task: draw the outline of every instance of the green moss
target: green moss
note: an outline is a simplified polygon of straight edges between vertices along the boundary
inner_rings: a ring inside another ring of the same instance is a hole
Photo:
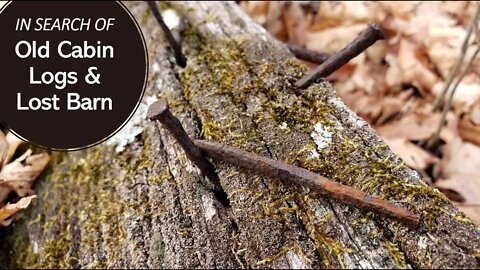
[[[232,244],[232,248],[231,251],[233,254],[237,262],[240,266],[242,269],[251,268],[248,264],[247,260],[245,258],[245,254],[247,253],[247,249],[248,248],[244,247],[243,241],[242,243],[239,238],[240,234],[238,229],[234,229],[232,232],[231,240]]]
[[[143,202],[129,202],[121,199],[118,187],[120,183],[124,185],[134,185],[135,174],[143,175],[149,167],[163,172],[158,175],[150,174],[147,179],[150,185],[158,185],[171,178],[167,170],[160,170],[158,162],[154,163],[149,152],[151,148],[149,138],[145,137],[145,149],[139,158],[132,159],[128,154],[119,156],[103,147],[96,147],[89,150],[86,155],[78,154],[58,157],[54,152],[52,156],[52,163],[56,171],[51,170],[47,173],[49,177],[40,183],[43,194],[38,194],[41,199],[35,209],[35,218],[29,222],[28,227],[34,227],[41,231],[42,239],[37,238],[38,254],[33,254],[32,247],[27,234],[15,233],[18,238],[13,241],[8,238],[9,248],[14,250],[17,255],[8,262],[7,266],[17,268],[31,267],[40,268],[68,268],[73,266],[84,267],[105,268],[123,256],[122,250],[117,247],[124,244],[127,236],[123,216],[126,211],[131,211],[143,220],[145,216],[150,214]],[[81,260],[72,248],[74,244],[88,253],[96,255],[98,250],[105,250],[106,258],[92,257],[88,265],[81,265]],[[120,166],[126,173],[124,178],[118,179],[118,170],[110,170],[116,166]],[[75,235],[74,225],[81,231],[81,235]]]
[[[397,265],[398,266],[402,268],[406,268],[406,262],[404,253],[397,247],[395,243],[389,241],[385,241],[384,244],[389,253],[391,258],[394,260]]]
[[[263,259],[256,262],[255,266],[260,266],[273,261],[290,251],[294,251],[298,253],[307,263],[311,264],[313,262],[307,257],[306,257],[301,248],[296,242],[291,242],[280,249],[277,253],[272,256]]]
[[[313,240],[316,248],[321,257],[320,267],[325,268],[339,268],[337,267],[346,268],[342,258],[343,254],[354,252],[351,249],[343,247],[341,243],[334,240],[333,235],[326,233],[324,228],[330,221],[332,217],[332,212],[327,212],[324,216],[322,220],[318,221],[312,204],[317,195],[316,191],[304,196],[297,196],[296,201],[302,211],[299,215],[301,216],[309,237]]]
[[[304,75],[307,70],[305,66],[293,59],[288,59],[279,66],[269,62],[258,67],[252,66],[246,59],[244,48],[248,47],[248,43],[256,41],[232,39],[223,41],[219,47],[227,49],[219,51],[215,44],[195,43],[188,51],[193,55],[198,56],[198,62],[188,66],[181,74],[181,80],[185,88],[185,95],[186,100],[192,100],[198,91],[202,94],[207,91],[211,95],[223,95],[239,106],[243,106],[249,102],[250,95],[254,95],[261,103],[260,109],[252,114],[254,120],[249,129],[232,120],[228,123],[218,121],[207,108],[197,112],[202,119],[202,134],[204,138],[220,141],[242,148],[253,142],[258,142],[262,146],[262,138],[257,128],[265,121],[274,121],[278,123],[286,123],[290,129],[310,133],[314,124],[321,122],[324,126],[335,127],[335,122],[331,115],[333,110],[326,102],[327,98],[322,88],[318,86],[299,93],[290,87],[294,82]],[[325,267],[343,266],[342,254],[352,251],[342,247],[340,243],[333,240],[333,236],[327,234],[322,230],[323,223],[317,221],[310,206],[302,210],[284,204],[287,200],[292,200],[294,195],[288,196],[276,192],[269,187],[268,191],[257,191],[256,200],[263,212],[255,218],[272,218],[282,222],[282,214],[293,212],[298,212],[307,228],[308,234],[313,241],[322,258],[321,265]],[[313,144],[309,144],[299,151],[298,160],[294,158],[292,161],[303,161],[300,166],[310,168],[315,167],[315,171],[333,175],[336,169],[323,164],[323,160],[311,160],[304,157],[315,148]],[[268,82],[271,77],[283,78],[277,83]],[[231,192],[230,197],[239,192],[250,192],[249,187],[243,190]],[[260,262],[264,263],[274,258],[268,258]],[[241,134],[231,130],[241,130]],[[186,56],[190,59],[195,58]]]
[[[344,132],[338,129],[335,114],[328,100],[334,93],[320,84],[313,85],[307,89],[299,91],[290,85],[306,73],[306,67],[292,58],[285,61],[280,65],[270,62],[258,66],[246,60],[245,48],[254,47],[254,40],[243,40],[235,39],[219,41],[220,44],[204,44],[199,37],[194,37],[198,42],[189,48],[192,55],[198,55],[198,63],[188,66],[182,73],[181,80],[186,90],[185,98],[189,101],[193,99],[196,92],[204,93],[208,90],[210,95],[224,95],[240,108],[249,102],[250,95],[253,95],[261,101],[261,109],[252,113],[253,121],[250,127],[241,129],[236,122],[225,123],[215,119],[207,108],[197,112],[202,119],[203,125],[202,134],[204,138],[225,142],[244,149],[248,143],[262,141],[258,128],[265,121],[287,124],[290,130],[310,134],[315,124],[319,123],[330,130],[333,134],[332,143],[326,149],[317,149],[313,143],[308,143],[296,152],[290,154],[287,162],[313,171],[341,183],[355,187],[373,195],[392,201],[403,201],[406,207],[421,215],[422,219],[430,230],[435,230],[436,218],[451,205],[443,195],[424,185],[405,181],[399,172],[406,169],[405,165],[400,163],[392,156],[388,156],[388,146],[384,144],[373,148],[365,145],[361,137],[344,137]],[[340,255],[347,250],[331,241],[320,231],[319,224],[312,215],[307,223],[309,227],[309,235],[316,244],[317,249],[322,256],[324,266],[331,266],[330,262],[336,258],[341,265]],[[278,211],[290,211],[295,209],[270,207],[271,201],[264,202],[260,200],[263,216],[278,219]],[[309,153],[313,150],[319,151],[319,157],[311,158]],[[308,209],[301,211],[305,217],[308,212]],[[269,78],[278,78],[274,83]],[[266,194],[260,190],[257,194]],[[240,129],[242,133],[236,133]],[[227,48],[222,50],[216,48]]]
[[[44,257],[41,263],[41,268],[46,268],[50,269],[55,268],[69,268],[68,262],[71,258],[66,258],[66,253],[68,252],[68,248],[70,244],[70,240],[67,233],[63,232],[60,238],[56,239],[49,239],[44,245],[43,249]]]
[[[15,253],[15,257],[14,260],[10,261],[10,265],[6,266],[6,265],[2,265],[2,268],[20,268],[26,266],[33,269],[38,268],[38,254],[33,253],[33,248],[30,244],[28,234],[17,234],[13,244],[12,249]],[[2,261],[1,265],[3,264],[7,261]]]
[[[474,225],[476,225],[474,221],[470,218],[464,214],[465,213],[459,211],[459,212],[456,213],[455,216],[456,219],[462,222]]]

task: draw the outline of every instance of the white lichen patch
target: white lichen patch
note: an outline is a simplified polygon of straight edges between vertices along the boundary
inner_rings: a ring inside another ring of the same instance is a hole
[[[320,157],[320,154],[316,151],[318,150],[312,149],[314,150],[311,150],[308,156],[308,159],[316,159]]]
[[[171,30],[177,27],[180,23],[180,18],[177,12],[173,9],[170,8],[163,11],[162,10],[162,14],[161,14],[164,21],[168,28]]]
[[[427,237],[423,236],[421,236],[418,242],[418,245],[419,249],[426,249],[427,245],[427,239],[428,241]]]
[[[289,251],[286,253],[286,257],[288,262],[291,269],[311,269],[311,266],[306,262],[304,258],[297,253],[293,251]]]
[[[156,73],[160,72],[161,68],[160,70],[160,66],[159,64],[155,62],[155,63],[152,64],[152,70],[155,74]]]
[[[115,146],[115,151],[118,153],[124,151],[126,146],[135,140],[135,137],[143,132],[142,124],[144,120],[145,121],[148,109],[151,104],[158,99],[154,96],[146,96],[140,104],[137,109],[134,115],[118,133],[108,140],[107,139],[106,144]]]
[[[39,252],[39,247],[37,241],[34,241],[32,249],[34,254],[38,254]]]
[[[342,256],[342,259],[344,263],[346,269],[375,269],[369,261],[363,258],[362,258],[356,254],[351,255],[353,256]],[[380,265],[379,268],[383,268]],[[364,254],[359,254],[362,255]]]
[[[288,131],[290,130],[287,123],[285,122],[284,122],[279,125],[279,129],[283,131]]]
[[[326,127],[321,124],[322,123],[318,123],[314,125],[314,130],[311,134],[312,139],[314,140],[317,146],[317,149],[323,149],[327,147],[330,143],[332,141],[333,133],[331,132],[329,127]]]
[[[202,203],[206,221],[210,221],[217,213],[216,208],[215,208],[213,199],[210,196],[204,195],[202,197]]]
[[[185,162],[186,166],[185,165],[185,170],[189,173],[195,173],[197,174],[201,172],[196,168],[198,167],[194,166],[191,162]]]
[[[360,259],[359,264],[362,270],[363,269],[373,269],[372,265],[366,260],[364,259],[365,260],[361,260]]]

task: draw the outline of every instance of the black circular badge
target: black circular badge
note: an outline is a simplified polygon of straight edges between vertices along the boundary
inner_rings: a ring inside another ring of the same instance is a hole
[[[6,4],[0,12],[0,66],[1,89],[0,94],[0,118],[5,126],[19,137],[31,143],[54,150],[75,150],[85,148],[102,142],[113,135],[123,127],[134,113],[143,96],[147,79],[148,71],[147,51],[141,30],[132,15],[119,1],[13,1]]]

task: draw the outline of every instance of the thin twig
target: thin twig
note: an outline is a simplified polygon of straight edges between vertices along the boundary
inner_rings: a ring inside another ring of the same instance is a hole
[[[398,206],[381,199],[377,198],[357,189],[330,180],[305,169],[287,164],[268,158],[256,155],[237,148],[231,147],[214,142],[193,139],[193,143],[207,155],[214,159],[229,162],[237,166],[252,170],[256,172],[270,177],[274,177],[287,182],[300,184],[311,188],[326,196],[329,196],[344,203],[351,204],[363,209],[376,212],[402,222],[408,225],[416,226],[420,223],[418,216],[403,207]]]
[[[480,43],[471,59],[457,80],[450,93],[449,98],[444,108],[443,109],[440,121],[436,131],[432,136],[430,140],[427,143],[426,148],[428,149],[432,149],[432,148],[437,142],[439,138],[441,130],[444,125],[446,121],[446,116],[451,107],[451,105],[453,101],[453,97],[458,86],[463,79],[464,77],[471,69],[478,53],[480,53]]]
[[[385,38],[384,33],[378,25],[374,23],[369,23],[367,28],[359,34],[359,36],[347,46],[329,58],[314,70],[296,82],[295,85],[300,88],[305,88],[321,78],[324,78],[331,74],[372,45],[378,40],[381,40]]]
[[[174,53],[175,58],[178,65],[184,68],[186,65],[186,59],[182,53],[181,48],[181,44],[176,41],[173,35],[168,27],[163,20],[163,19],[157,6],[156,1],[147,1],[149,6],[151,9],[155,18],[156,18],[162,29]]]
[[[311,50],[307,48],[294,45],[287,44],[288,49],[298,58],[312,63],[321,64],[325,62],[330,56],[330,54],[322,52],[318,52]]]
[[[467,32],[462,45],[461,50],[458,56],[457,61],[449,76],[446,84],[442,92],[436,99],[433,104],[432,108],[432,112],[437,110],[444,98],[448,91],[462,63],[466,53],[468,46],[468,42],[475,26],[478,18],[480,14],[480,5],[479,3],[475,14],[472,18],[470,22],[468,27]]]

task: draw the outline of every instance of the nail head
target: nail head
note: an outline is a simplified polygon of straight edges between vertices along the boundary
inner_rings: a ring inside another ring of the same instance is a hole
[[[159,100],[150,105],[148,110],[147,117],[150,120],[157,120],[164,116],[169,110],[168,102],[164,99],[160,99],[162,100]]]

